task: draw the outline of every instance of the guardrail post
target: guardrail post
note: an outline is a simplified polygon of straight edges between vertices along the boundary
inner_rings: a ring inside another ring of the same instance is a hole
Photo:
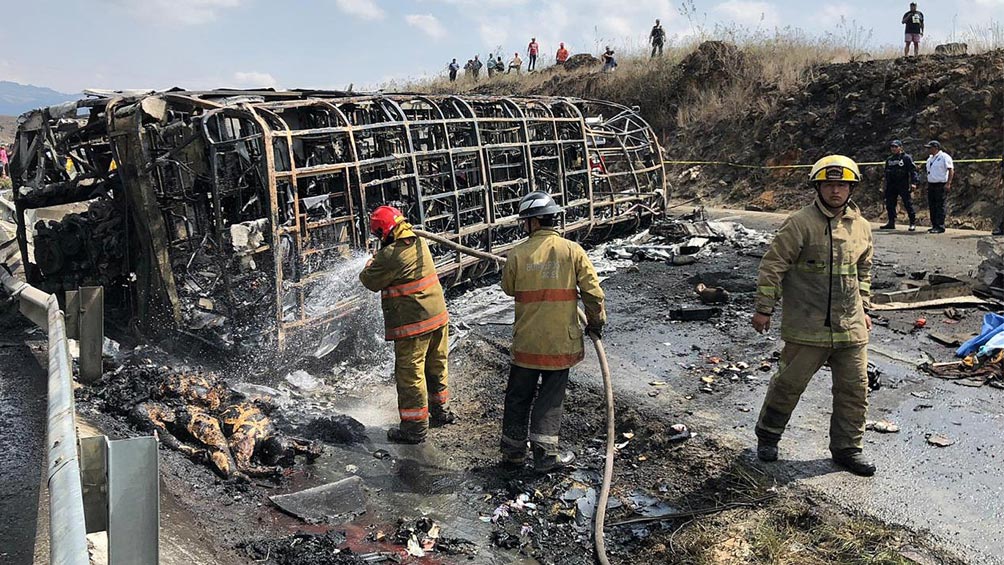
[[[86,527],[88,533],[108,531],[108,565],[157,565],[159,549],[159,468],[157,439],[152,436],[109,441],[105,435],[81,439],[81,469]]]
[[[78,379],[84,383],[91,383],[99,379],[102,373],[103,324],[104,302],[103,287],[82,287],[77,291],[66,291],[66,315],[67,337],[79,340],[79,370]]]

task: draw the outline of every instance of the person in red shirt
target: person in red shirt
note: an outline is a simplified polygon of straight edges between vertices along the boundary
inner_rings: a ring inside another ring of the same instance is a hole
[[[567,60],[569,56],[569,51],[565,47],[564,43],[559,43],[559,48],[556,54],[556,65],[563,65]]]
[[[527,53],[529,60],[528,66],[527,68],[528,72],[535,70],[536,61],[539,50],[539,45],[536,40],[536,38],[531,38],[531,41],[528,45]]]

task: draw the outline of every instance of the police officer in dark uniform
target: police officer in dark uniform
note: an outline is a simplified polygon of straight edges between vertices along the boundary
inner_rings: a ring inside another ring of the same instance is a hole
[[[898,139],[890,142],[890,154],[885,163],[885,190],[884,194],[888,218],[888,222],[879,229],[896,229],[897,203],[901,197],[909,219],[909,231],[916,231],[916,213],[912,203],[911,190],[916,189],[919,177],[916,165],[911,156],[903,151],[902,142]]]

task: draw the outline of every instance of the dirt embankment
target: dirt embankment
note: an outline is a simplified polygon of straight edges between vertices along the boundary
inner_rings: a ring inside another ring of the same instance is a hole
[[[0,144],[6,145],[13,143],[17,127],[16,122],[17,118],[13,116],[4,116],[0,115]]]
[[[555,72],[548,78],[527,79],[522,93],[602,98],[638,107],[662,138],[668,160],[720,161],[758,165],[808,164],[829,153],[842,153],[864,163],[885,160],[888,141],[901,138],[907,151],[922,163],[928,155],[922,144],[937,138],[955,159],[1001,158],[1004,147],[1004,49],[972,56],[927,56],[819,65],[783,49],[746,51],[724,42],[706,42],[678,61],[660,60],[624,65],[614,73],[588,72]],[[734,205],[752,204],[766,210],[796,207],[805,201],[805,169],[758,170],[721,166],[670,165],[669,176],[674,195],[691,197],[698,193],[713,201]],[[980,220],[996,213],[999,196],[1000,163],[957,164],[957,179],[949,198],[950,214],[960,222],[984,223]],[[864,167],[864,185],[856,198],[871,216],[881,215],[882,166]],[[479,83],[478,92],[498,94],[495,82]],[[922,188],[914,196],[923,209],[926,198]],[[503,89],[512,94],[511,83]]]

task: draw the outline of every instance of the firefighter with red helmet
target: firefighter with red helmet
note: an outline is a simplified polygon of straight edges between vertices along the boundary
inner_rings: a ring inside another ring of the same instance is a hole
[[[368,290],[380,292],[385,323],[385,340],[394,342],[395,358],[395,374],[401,427],[389,429],[387,435],[389,442],[415,444],[424,442],[429,428],[453,423],[456,419],[449,407],[447,360],[448,354],[448,317],[443,290],[438,278],[434,261],[426,242],[416,236],[400,210],[390,206],[380,206],[371,215],[370,232],[381,241],[381,248],[367,264],[359,276],[361,282]]]

